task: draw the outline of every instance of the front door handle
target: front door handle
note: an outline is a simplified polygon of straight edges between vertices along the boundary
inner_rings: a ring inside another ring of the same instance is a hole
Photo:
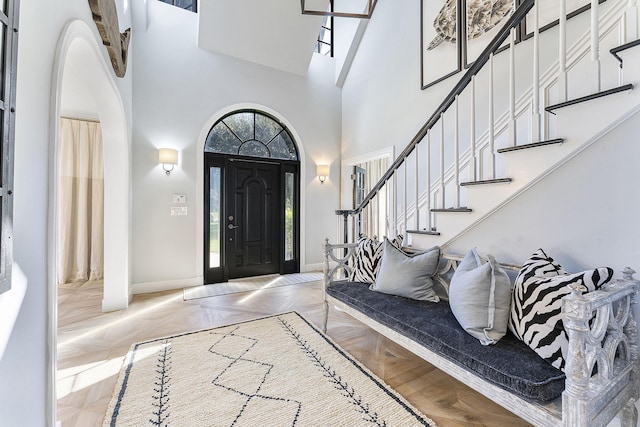
[[[228,227],[228,229],[232,230],[238,228],[239,226],[231,224],[229,224]]]

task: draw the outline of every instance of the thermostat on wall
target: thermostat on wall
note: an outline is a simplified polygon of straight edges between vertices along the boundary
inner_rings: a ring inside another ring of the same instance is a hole
[[[176,204],[186,204],[186,195],[184,194],[174,194],[173,197],[173,203]]]

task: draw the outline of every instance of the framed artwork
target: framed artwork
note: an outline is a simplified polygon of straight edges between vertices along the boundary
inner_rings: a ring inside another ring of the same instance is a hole
[[[465,7],[466,29],[464,59],[464,67],[467,68],[476,60],[489,43],[497,34],[500,29],[512,14],[515,10],[517,0],[465,0]],[[508,38],[501,48],[507,47],[509,43]]]
[[[517,0],[421,0],[421,88],[425,89],[447,78],[469,66],[480,54],[495,36],[501,26],[513,12]]]
[[[460,17],[459,10],[462,0],[421,0],[421,88],[425,89],[455,74],[462,69],[462,51],[459,41],[462,37],[458,22]]]
[[[559,21],[559,2],[556,0],[539,0],[539,23],[541,32],[558,25]],[[586,11],[590,10],[590,6],[591,2],[588,0],[566,0],[567,19],[570,19]],[[530,12],[525,19],[523,31],[525,39],[533,36],[533,14]],[[599,4],[604,2],[607,0],[599,0]]]

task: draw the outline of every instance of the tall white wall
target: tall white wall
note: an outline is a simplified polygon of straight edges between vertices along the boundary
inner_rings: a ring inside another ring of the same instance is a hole
[[[50,203],[49,197],[54,135],[51,134],[51,121],[56,119],[52,101],[53,85],[52,76],[55,64],[57,43],[67,23],[78,18],[91,28],[105,60],[109,62],[92,19],[87,0],[68,0],[63,2],[51,0],[22,0],[20,7],[20,21],[17,87],[14,202],[14,275],[12,289],[0,296],[0,336],[8,336],[8,342],[0,348],[0,424],[10,426],[36,426],[53,424],[51,404],[53,400],[51,384],[53,364],[51,337],[48,333],[50,321],[55,314],[50,305],[53,280],[49,264],[48,235]],[[131,106],[131,73],[123,79],[118,79],[117,83],[125,108],[130,118]],[[130,11],[124,6],[129,2],[118,0],[123,27],[130,23]],[[17,311],[17,317],[9,316],[13,309]]]
[[[402,151],[455,83],[452,78],[425,91],[420,90],[420,1],[407,0],[379,1],[367,26],[343,86],[342,149],[342,158],[349,159],[394,146],[396,154]],[[343,206],[351,208],[350,187],[344,187],[342,195]]]
[[[134,41],[135,59],[134,63],[133,196],[133,274],[134,292],[201,283],[203,255],[202,182],[202,155],[206,133],[219,115],[241,105],[263,108],[279,117],[290,127],[302,151],[302,262],[308,267],[317,266],[322,261],[321,244],[325,236],[335,235],[336,221],[332,214],[317,216],[317,212],[331,212],[339,207],[339,174],[341,106],[340,91],[334,84],[334,66],[333,59],[315,56],[306,77],[291,74],[200,49],[196,46],[197,28],[197,15],[157,2],[150,2],[148,6],[147,31],[136,31]],[[179,149],[179,164],[168,177],[157,163],[157,150],[160,146]],[[169,216],[173,194],[187,194],[188,216]],[[331,176],[322,186],[315,176],[317,163],[332,164]],[[133,4],[136,16],[142,3],[138,2]]]

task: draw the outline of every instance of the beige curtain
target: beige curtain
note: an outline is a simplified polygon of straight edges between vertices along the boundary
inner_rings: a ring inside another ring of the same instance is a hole
[[[59,241],[58,284],[102,279],[104,274],[103,262],[104,246],[104,171],[102,133],[100,123],[63,118],[60,125],[59,188]]]
[[[364,212],[363,233],[369,236],[377,236],[379,239],[388,234],[387,230],[388,226],[387,221],[387,189],[383,188],[367,207]],[[375,159],[356,165],[365,170],[365,179],[366,195],[371,189],[380,179],[387,170],[389,166],[389,157],[384,157]]]

